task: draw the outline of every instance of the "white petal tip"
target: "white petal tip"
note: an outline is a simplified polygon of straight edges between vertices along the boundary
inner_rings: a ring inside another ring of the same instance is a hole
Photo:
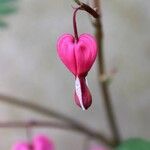
[[[84,106],[81,106],[81,108],[84,112],[86,110]]]
[[[83,104],[82,94],[81,87],[80,79],[77,77],[76,76],[75,85],[76,93],[78,97],[80,105],[82,109],[82,110],[86,110]]]

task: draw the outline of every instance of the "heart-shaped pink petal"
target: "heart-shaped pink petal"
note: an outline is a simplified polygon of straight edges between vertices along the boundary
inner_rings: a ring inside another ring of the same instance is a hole
[[[97,45],[94,37],[88,34],[82,34],[79,38],[78,44],[77,42],[75,45],[75,52],[76,62],[77,70],[77,74],[78,76],[82,75],[81,76],[88,73],[88,72],[91,68],[96,58],[97,54]]]
[[[78,42],[75,42],[75,40],[73,36],[69,34],[65,34],[59,38],[57,44],[57,51],[59,56],[62,61],[71,72],[76,76],[86,76],[88,72],[92,66],[96,58],[97,52],[97,48],[96,41],[94,37],[88,34],[82,34],[79,38]]]

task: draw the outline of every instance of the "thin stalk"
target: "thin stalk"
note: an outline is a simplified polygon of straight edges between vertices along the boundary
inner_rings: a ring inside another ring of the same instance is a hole
[[[78,1],[75,2],[80,6],[76,8],[73,14],[73,22],[74,36],[77,43],[79,39],[78,33],[77,24],[76,18],[77,12],[79,10],[83,10],[87,12],[95,18],[98,18],[99,16],[99,14],[93,9],[84,3],[82,3]]]
[[[42,105],[35,104],[31,102],[28,101],[30,100],[24,100],[19,98],[13,97],[6,95],[0,94],[0,102],[2,102],[13,106],[17,106],[19,108],[25,108],[26,110],[30,110],[38,113],[45,116],[49,117],[53,117],[59,119],[60,121],[64,121],[66,123],[73,129],[77,131],[93,138],[104,143],[109,146],[112,147],[114,146],[112,141],[104,135],[103,134],[96,131],[79,122],[75,120],[74,119],[62,114],[57,111],[55,111],[50,108],[46,108],[41,106]],[[35,125],[34,122],[33,125]]]
[[[77,27],[76,16],[78,10],[81,9],[81,5],[80,7],[76,8],[73,14],[73,24],[74,34],[76,42],[78,42],[79,39]]]
[[[109,124],[113,137],[114,141],[114,144],[117,145],[120,143],[121,139],[119,131],[117,124],[116,118],[114,113],[114,109],[112,105],[112,102],[110,93],[108,85],[109,84],[105,81],[100,81],[101,93],[102,93],[104,105],[105,109]],[[106,74],[105,63],[103,51],[103,30],[102,26],[101,17],[100,17],[96,19],[95,26],[95,36],[97,41],[98,49],[98,74],[99,78],[104,75]],[[101,14],[100,3],[100,1],[98,0],[93,0],[94,6],[94,8],[95,6],[100,14]]]

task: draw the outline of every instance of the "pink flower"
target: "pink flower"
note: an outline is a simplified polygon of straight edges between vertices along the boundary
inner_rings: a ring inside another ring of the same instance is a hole
[[[54,143],[49,139],[45,136],[41,135],[39,135],[35,137],[31,143],[26,142],[22,142],[20,141],[15,144],[12,148],[12,150],[54,150]]]
[[[97,46],[96,41],[94,37],[88,34],[82,34],[79,38],[77,42],[73,36],[69,34],[65,34],[59,38],[57,44],[57,51],[60,58],[67,68],[74,74],[75,78],[75,100],[76,104],[82,108],[82,109],[86,109],[91,105],[92,101],[92,97],[88,88],[86,77],[94,62],[96,58],[97,54]]]
[[[22,142],[18,142],[13,146],[12,150],[31,150],[31,145],[27,143]]]

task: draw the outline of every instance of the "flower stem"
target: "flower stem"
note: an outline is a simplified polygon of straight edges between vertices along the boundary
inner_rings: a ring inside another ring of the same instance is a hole
[[[98,18],[99,16],[99,14],[93,9],[89,6],[84,3],[80,2],[81,3],[76,3],[80,6],[76,8],[73,14],[73,22],[74,34],[76,42],[78,42],[79,39],[77,27],[76,16],[78,10],[83,10],[87,12],[95,18]]]
[[[78,42],[79,39],[77,27],[76,16],[78,10],[81,9],[81,5],[80,7],[76,8],[73,14],[73,22],[74,34],[76,42]]]
[[[2,102],[13,106],[17,106],[19,108],[24,108],[27,110],[31,110],[31,111],[39,113],[41,115],[48,116],[46,117],[52,118],[52,117],[57,119],[66,123],[65,126],[62,124],[57,124],[58,127],[66,128],[75,130],[88,136],[98,140],[99,141],[101,141],[107,145],[111,147],[113,147],[114,146],[112,140],[106,137],[101,133],[97,132],[83,124],[63,114],[58,112],[59,111],[55,111],[50,108],[46,108],[40,105],[29,102],[29,100],[25,100],[18,98],[6,95],[0,94],[0,102]],[[0,127],[5,127],[22,126],[26,127],[30,125],[31,126],[56,126],[56,124],[49,122],[50,123],[43,122],[43,123],[31,121],[32,122],[26,123],[6,123],[0,123]],[[69,125],[66,125],[67,124]]]
[[[109,90],[108,83],[105,81],[101,82],[100,80],[100,85],[103,98],[104,102],[104,105],[110,128],[113,136],[115,146],[116,145],[118,145],[120,143],[121,139],[119,131],[117,124],[116,118],[114,112],[114,110],[112,104],[111,96]],[[98,47],[98,63],[99,77],[104,76],[106,72],[105,67],[105,62],[103,52],[103,32],[101,20],[101,17],[98,17],[95,23],[95,36],[97,41]],[[93,2],[98,11],[100,12],[100,5],[99,0],[93,0]]]

